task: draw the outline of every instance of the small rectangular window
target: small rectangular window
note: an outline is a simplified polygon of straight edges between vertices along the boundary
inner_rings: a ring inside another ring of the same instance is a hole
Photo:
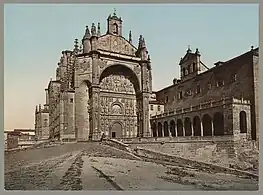
[[[166,104],[168,101],[168,96],[166,96]]]
[[[151,110],[153,110],[153,105],[150,106]]]
[[[201,92],[201,88],[199,84],[196,89],[196,93],[199,94]]]
[[[73,98],[70,98],[70,103],[73,103]]]
[[[160,111],[160,105],[158,105],[158,111]]]

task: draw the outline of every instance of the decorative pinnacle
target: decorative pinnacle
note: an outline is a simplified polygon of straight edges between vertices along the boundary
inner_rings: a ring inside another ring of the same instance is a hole
[[[90,32],[88,26],[86,26],[85,34],[83,38],[83,39],[87,39],[90,38]]]
[[[139,44],[138,48],[141,48],[142,46],[142,42],[143,38],[141,34],[139,37]]]
[[[114,12],[113,15],[116,16],[116,8],[114,8]]]
[[[96,30],[95,23],[92,23],[91,32],[92,36],[95,36],[96,34]]]
[[[99,37],[101,33],[100,32],[100,22],[98,22],[98,28],[97,33]]]
[[[78,43],[78,39],[76,38],[74,42],[76,44],[74,46],[77,51],[79,46]]]
[[[253,44],[251,47],[251,50],[255,49],[254,48]]]
[[[148,53],[148,59],[146,60],[150,61],[151,59],[150,60],[150,55]]]
[[[129,42],[132,43],[132,34],[130,29],[129,34]]]

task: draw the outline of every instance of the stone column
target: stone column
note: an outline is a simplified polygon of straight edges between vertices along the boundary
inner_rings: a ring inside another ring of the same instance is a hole
[[[90,130],[91,130],[90,135],[92,136],[92,140],[99,140],[100,138],[100,130],[101,132],[100,125],[100,116],[99,105],[100,99],[99,101],[100,94],[100,90],[99,86],[92,86],[91,91],[91,113]]]
[[[214,129],[213,118],[211,121],[211,126],[212,136],[214,136]]]
[[[145,137],[150,137],[151,135],[149,125],[149,119],[150,121],[149,112],[149,93],[142,93],[142,136]]]
[[[175,124],[175,137],[177,137],[177,124]]]
[[[92,51],[92,76],[91,95],[91,99],[90,103],[91,113],[90,128],[90,132],[89,139],[95,140],[99,140],[100,138],[100,131],[101,133],[100,124],[100,81],[99,58],[99,54],[96,50],[96,47],[94,47],[94,51]],[[94,44],[96,44],[96,39],[94,39]]]
[[[171,127],[169,122],[168,125],[168,129],[169,137],[172,137],[171,131]]]
[[[201,136],[203,136],[203,124],[201,120],[200,121],[201,132]]]
[[[185,135],[185,130],[184,123],[182,123],[183,135],[184,137]]]
[[[191,121],[191,131],[192,135],[190,136],[194,136],[194,132],[193,123]]]

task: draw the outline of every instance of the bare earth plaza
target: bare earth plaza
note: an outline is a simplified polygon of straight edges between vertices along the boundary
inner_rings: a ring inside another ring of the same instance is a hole
[[[133,37],[131,30],[128,35],[123,34],[124,20],[114,12],[102,23],[93,23],[83,29],[83,38],[72,40],[72,50],[62,50],[60,59],[54,69],[56,76],[49,81],[45,90],[46,95],[44,104],[35,105],[35,129],[31,130],[16,129],[7,133],[5,157],[5,190],[12,190],[258,190],[259,162],[259,48],[251,47],[244,53],[225,61],[219,61],[209,68],[202,60],[202,49],[185,47],[185,55],[175,61],[180,73],[180,78],[174,78],[169,86],[157,91],[153,91],[153,73],[151,51],[147,44],[147,36]],[[106,32],[102,32],[101,27],[106,24]]]

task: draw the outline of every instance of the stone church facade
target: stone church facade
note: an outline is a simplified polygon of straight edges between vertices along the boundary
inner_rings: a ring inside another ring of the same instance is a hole
[[[150,137],[151,135],[149,124],[150,117],[149,112],[149,104],[152,92],[152,84],[151,63],[145,41],[141,35],[139,38],[139,44],[137,48],[133,45],[131,31],[127,40],[122,36],[122,19],[115,14],[108,16],[107,23],[107,30],[106,34],[101,35],[99,22],[96,28],[93,22],[91,28],[87,27],[80,47],[77,39],[73,51],[63,51],[61,58],[56,71],[56,79],[50,81],[47,90],[46,102],[49,112],[49,138],[65,140],[69,139],[86,140],[99,140],[103,131],[107,136],[115,138],[122,137]],[[41,131],[40,124],[36,121],[36,130]]]
[[[152,92],[152,75],[151,62],[144,38],[140,35],[138,47],[133,46],[131,31],[126,40],[122,33],[122,20],[115,13],[107,18],[107,32],[101,35],[99,22],[96,28],[94,22],[90,28],[86,28],[81,44],[76,39],[73,51],[63,51],[56,70],[56,79],[50,81],[46,90],[46,102],[43,109],[36,109],[36,115],[35,129],[39,139],[47,138],[51,139],[84,141],[100,139],[102,132],[112,138],[121,138],[130,139],[140,137],[170,137],[189,137],[189,139],[196,137],[232,136],[234,139],[259,140],[259,117],[258,70],[259,62],[258,49],[253,48],[249,51],[225,62],[217,62],[214,67],[208,68],[201,60],[201,55],[198,49],[192,53],[190,47],[179,63],[181,74],[180,79],[174,79],[173,84],[159,91]],[[44,120],[49,120],[49,127],[44,126]]]

